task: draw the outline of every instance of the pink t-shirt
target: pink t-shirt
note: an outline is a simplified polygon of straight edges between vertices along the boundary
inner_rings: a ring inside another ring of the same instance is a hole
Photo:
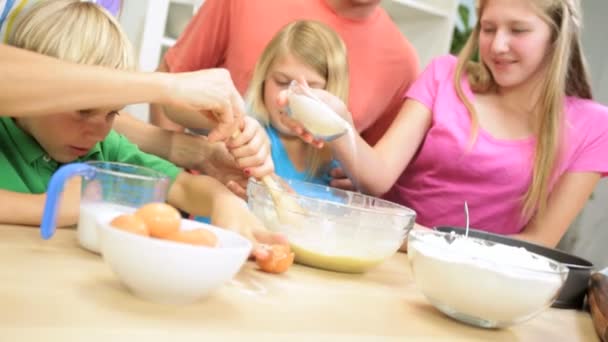
[[[406,93],[406,97],[420,102],[432,110],[432,123],[424,141],[416,155],[396,183],[384,197],[392,201],[404,204],[417,212],[417,222],[425,226],[432,227],[444,225],[461,226],[465,225],[464,202],[468,202],[471,227],[501,234],[514,234],[520,232],[527,223],[521,216],[521,201],[531,182],[534,138],[511,140],[497,139],[480,127],[478,137],[472,148],[468,151],[471,123],[467,109],[457,96],[453,83],[453,78],[457,60],[453,55],[435,59]],[[558,170],[558,176],[568,172],[600,172],[605,177],[608,170],[608,108],[589,100],[567,97],[566,102],[565,148]],[[474,96],[465,77],[462,82],[464,92],[471,100]]]
[[[349,107],[353,114],[355,126],[369,143],[375,143],[388,127],[400,108],[403,93],[418,76],[418,59],[415,49],[403,36],[384,10],[379,7],[366,19],[354,20],[340,17],[327,4],[327,0],[206,0],[203,5],[174,46],[168,50],[165,59],[171,72],[182,72],[217,67],[228,68],[238,90],[243,94],[247,89],[256,62],[266,45],[282,27],[296,20],[307,19],[321,21],[335,30],[343,40],[347,48],[350,77]]]

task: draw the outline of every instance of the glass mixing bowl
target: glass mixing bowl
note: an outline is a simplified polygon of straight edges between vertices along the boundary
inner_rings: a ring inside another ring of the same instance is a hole
[[[487,240],[450,233],[415,229],[408,234],[408,257],[417,287],[436,308],[451,317],[463,322],[485,328],[499,328],[519,323],[531,318],[550,306],[557,297],[568,275],[568,268],[560,263],[528,251],[520,247],[513,247]]]
[[[299,210],[290,210],[293,206],[276,206],[268,188],[258,181],[250,179],[247,190],[249,208],[269,229],[285,234],[290,242],[298,263],[323,269],[349,273],[362,273],[379,264],[396,252],[402,244],[408,232],[413,226],[416,215],[413,210],[391,202],[358,193],[300,181],[286,181],[287,185],[293,189],[272,189],[282,201],[295,203]]]

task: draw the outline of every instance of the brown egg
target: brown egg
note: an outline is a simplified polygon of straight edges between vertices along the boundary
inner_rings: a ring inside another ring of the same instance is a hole
[[[178,210],[168,204],[162,203],[150,203],[139,208],[134,214],[143,219],[148,228],[150,235],[158,238],[162,238],[178,231],[181,223],[181,216]]]
[[[185,243],[196,245],[211,247],[216,247],[218,240],[217,236],[212,232],[206,229],[198,228],[199,229],[187,230],[179,230],[164,237],[164,239]]]
[[[145,222],[142,218],[133,214],[124,214],[114,218],[110,223],[111,226],[136,234],[144,236],[149,236],[149,232]]]
[[[270,254],[268,258],[261,260],[256,258],[256,262],[261,270],[270,273],[281,273],[286,272],[293,263],[295,255],[291,250],[288,245],[282,245],[277,244],[270,246],[269,253]]]

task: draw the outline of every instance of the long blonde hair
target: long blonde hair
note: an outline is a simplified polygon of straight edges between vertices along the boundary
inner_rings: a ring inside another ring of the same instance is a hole
[[[103,8],[95,4],[78,0],[46,0],[37,4],[27,11],[19,20],[7,43],[14,46],[75,63],[103,66],[123,70],[131,70],[135,69],[134,53],[130,42],[114,17]]]
[[[565,96],[574,96],[590,99],[592,96],[588,73],[580,42],[581,22],[581,13],[579,0],[530,0],[535,6],[541,17],[552,29],[552,49],[548,57],[549,62],[541,88],[540,97],[533,110],[536,142],[531,185],[522,200],[523,217],[529,217],[536,211],[543,212],[546,208],[550,185],[555,173],[561,151]],[[471,116],[473,141],[477,135],[478,125],[477,115],[473,105],[466,97],[461,85],[462,75],[466,75],[473,91],[479,93],[496,91],[498,87],[489,69],[482,61],[478,63],[471,61],[479,48],[479,35],[481,30],[479,20],[459,56],[454,79],[454,84],[458,95],[465,105]],[[477,14],[480,19],[485,6],[489,0],[478,0]]]
[[[269,124],[268,112],[264,103],[264,83],[274,62],[289,55],[308,65],[326,80],[326,90],[347,103],[348,97],[349,81],[346,48],[343,42],[336,32],[324,24],[309,20],[300,20],[287,25],[276,34],[264,50],[255,67],[252,79],[247,92],[247,101],[250,109],[257,118],[265,124]],[[307,168],[309,178],[316,175],[323,164],[331,159],[331,154],[328,148],[319,149],[309,146],[307,150]]]

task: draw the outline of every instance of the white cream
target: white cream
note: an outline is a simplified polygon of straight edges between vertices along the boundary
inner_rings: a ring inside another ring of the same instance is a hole
[[[301,216],[297,225],[282,223],[277,216],[276,212],[272,207],[264,205],[251,206],[252,211],[270,230],[285,233],[289,239],[291,243],[308,252],[337,257],[348,257],[369,260],[383,259],[391,255],[398,249],[402,241],[398,238],[402,235],[401,220],[391,217],[379,218],[378,215],[368,215],[364,213],[359,215],[352,214],[339,218],[334,218],[337,222],[327,219],[322,219],[316,216]],[[380,225],[384,229],[375,229]],[[395,227],[389,230],[385,227]],[[311,229],[315,231],[311,235]]]
[[[557,294],[563,282],[563,275],[555,271],[548,260],[537,256],[524,249],[499,244],[487,245],[480,241],[459,236],[454,236],[455,240],[451,244],[442,236],[431,234],[416,234],[416,238],[409,239],[408,252],[417,286],[433,304],[443,306],[442,310],[462,314],[503,325],[522,319],[545,308]]]
[[[77,227],[78,239],[81,246],[86,249],[96,253],[100,253],[100,249],[97,230],[98,230],[97,221],[109,220],[121,214],[135,212],[135,208],[108,203],[99,202],[89,203],[85,202],[80,205],[79,221]]]
[[[290,92],[288,96],[290,109],[292,117],[299,122],[312,134],[319,137],[330,137],[343,134],[350,130],[350,124],[324,103],[311,97]]]

